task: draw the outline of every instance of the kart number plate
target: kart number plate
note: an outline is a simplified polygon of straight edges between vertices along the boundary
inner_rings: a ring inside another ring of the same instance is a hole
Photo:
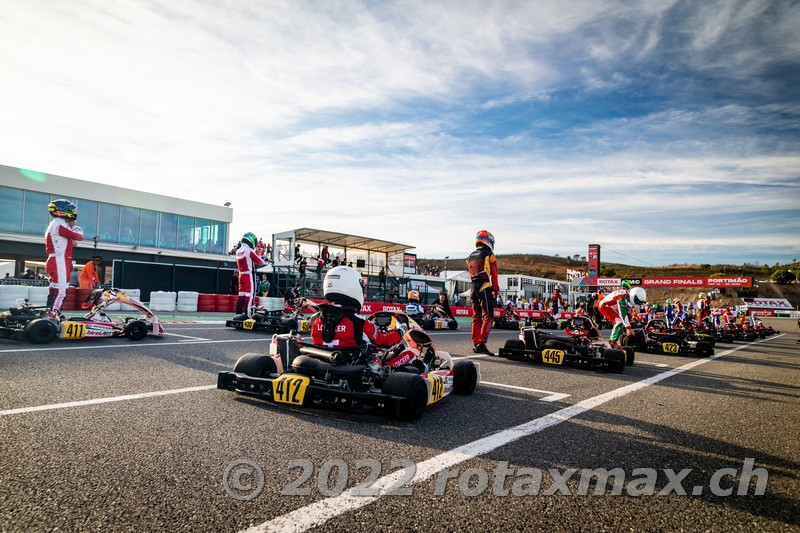
[[[81,323],[73,322],[64,322],[62,325],[62,338],[70,339],[81,338],[85,337],[87,328],[85,324]]]
[[[295,374],[283,374],[273,382],[273,400],[278,403],[284,403],[302,406],[306,389],[310,382],[308,377]]]
[[[252,319],[248,319],[244,321],[242,325],[244,330],[245,329],[252,330],[254,326],[255,322],[256,321]]]
[[[431,391],[430,404],[434,403],[438,401],[443,397],[445,385],[444,384],[444,379],[440,376],[433,374],[428,375],[428,379],[431,383]]]
[[[311,330],[311,322],[309,321],[305,321],[305,320],[300,322],[299,326],[300,332],[310,332]]]
[[[443,323],[439,321],[437,321],[435,327],[437,329],[443,329]]]
[[[678,353],[680,349],[679,345],[675,343],[662,343],[662,348],[665,353]]]
[[[542,353],[542,360],[544,363],[562,365],[565,352],[561,350],[551,349],[545,349]]]

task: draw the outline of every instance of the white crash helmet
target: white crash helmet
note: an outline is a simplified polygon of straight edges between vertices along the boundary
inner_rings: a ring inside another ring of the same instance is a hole
[[[630,300],[633,304],[638,305],[642,305],[647,302],[646,293],[645,289],[639,287],[635,287],[630,290],[629,294]]]
[[[346,266],[338,266],[329,270],[324,279],[324,296],[328,301],[342,305],[349,306],[355,306],[358,311],[364,302],[364,296],[362,288],[362,279],[360,274],[354,268]]]

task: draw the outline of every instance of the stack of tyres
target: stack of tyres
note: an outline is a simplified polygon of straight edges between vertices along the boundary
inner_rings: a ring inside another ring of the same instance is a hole
[[[196,312],[198,309],[198,305],[199,293],[192,291],[179,291],[177,295],[177,310],[183,312]]]
[[[216,294],[216,308],[217,312],[231,312],[230,301],[230,295],[226,294]]]
[[[229,308],[230,312],[235,312],[238,299],[238,294],[234,294],[232,295],[228,295],[229,299]]]
[[[82,309],[80,310],[91,308],[91,304],[86,302],[86,299],[92,294],[92,289],[88,289],[78,288],[76,291],[76,309]]]
[[[67,293],[63,302],[62,307],[63,310],[75,310],[80,309],[80,307],[77,296],[77,288],[72,286],[67,289]]]
[[[176,292],[170,292],[155,291],[150,293],[150,308],[154,311],[170,311],[174,312],[176,308]]]
[[[198,295],[197,309],[198,311],[213,312],[217,311],[216,302],[216,294],[204,294],[202,293]]]

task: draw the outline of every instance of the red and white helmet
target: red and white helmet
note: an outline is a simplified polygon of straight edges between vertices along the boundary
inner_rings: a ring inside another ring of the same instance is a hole
[[[495,243],[495,239],[492,233],[487,230],[481,230],[477,232],[475,240],[476,240],[476,245],[483,244],[489,247],[489,249],[493,251]]]

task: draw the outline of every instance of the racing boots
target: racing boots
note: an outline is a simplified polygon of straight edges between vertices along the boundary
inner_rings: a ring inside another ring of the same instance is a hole
[[[477,354],[483,354],[491,356],[495,356],[495,354],[489,350],[485,343],[481,342],[482,343],[475,344],[473,348],[473,352]]]

